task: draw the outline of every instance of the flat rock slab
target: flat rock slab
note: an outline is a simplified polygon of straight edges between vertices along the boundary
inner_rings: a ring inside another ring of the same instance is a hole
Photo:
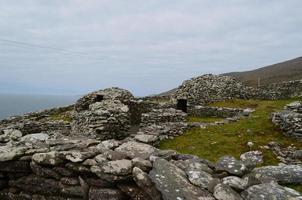
[[[115,151],[126,154],[126,155],[132,159],[138,157],[144,159],[149,159],[149,158],[152,154],[156,152],[156,148],[155,148],[152,146],[142,143],[131,141],[129,141],[116,148]]]
[[[163,159],[158,158],[154,161],[153,168],[150,173],[150,177],[155,184],[157,189],[161,192],[164,200],[214,200],[214,198],[208,191],[190,184],[190,183],[186,177],[186,173],[174,165]]]
[[[259,180],[269,178],[274,178],[277,182],[285,184],[302,184],[302,166],[300,165],[285,165],[281,166],[269,166],[257,168],[256,167],[253,171],[253,175]]]

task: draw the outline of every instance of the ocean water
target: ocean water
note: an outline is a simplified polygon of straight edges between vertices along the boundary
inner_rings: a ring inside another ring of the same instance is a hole
[[[50,108],[69,105],[75,102],[79,97],[77,96],[68,96],[46,95],[32,95],[6,94],[0,94],[0,120],[11,116],[20,115],[25,113],[37,111]]]

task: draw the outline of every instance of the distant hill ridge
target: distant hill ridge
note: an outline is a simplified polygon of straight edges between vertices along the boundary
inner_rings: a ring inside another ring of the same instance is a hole
[[[246,85],[255,87],[258,85],[258,81],[260,80],[260,84],[263,85],[267,85],[273,83],[278,83],[278,82],[294,80],[302,79],[302,57],[299,57],[294,59],[264,67],[254,70],[242,72],[234,72],[223,74],[224,75],[230,76],[235,78],[242,82]]]
[[[242,82],[246,85],[248,86],[257,87],[260,80],[260,85],[267,85],[272,83],[276,83],[284,81],[297,80],[302,79],[302,57],[298,57],[298,58],[293,59],[283,62],[271,65],[257,69],[249,71],[239,72],[233,72],[222,74],[223,75],[229,76],[233,77]],[[178,88],[174,88],[174,89],[159,94],[159,96],[168,96],[174,94],[177,89]]]

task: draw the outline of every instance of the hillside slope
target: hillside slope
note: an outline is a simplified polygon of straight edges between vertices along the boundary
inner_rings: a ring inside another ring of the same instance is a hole
[[[257,86],[258,84],[258,80],[260,77],[260,84],[262,85],[266,85],[272,83],[276,83],[282,81],[288,81],[293,80],[302,79],[302,57],[298,57],[300,58],[297,58],[280,63],[261,68],[255,70],[242,72],[234,72],[223,74],[224,75],[231,76],[236,78],[241,81],[245,84],[249,86]]]

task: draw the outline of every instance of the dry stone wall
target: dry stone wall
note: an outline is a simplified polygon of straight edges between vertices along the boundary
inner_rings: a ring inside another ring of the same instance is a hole
[[[301,140],[302,140],[302,106],[300,102],[294,102],[288,105],[287,105],[283,111],[275,113],[273,113],[272,120],[273,123],[280,127],[283,132],[286,136],[297,138]]]
[[[177,90],[173,98],[176,99],[187,99],[189,106],[200,105],[205,105],[211,102],[226,100],[231,99],[265,99],[270,100],[283,99],[302,96],[302,80],[291,81],[287,82],[283,82],[257,88],[249,87],[245,86],[240,82],[233,78],[227,76],[207,74],[207,75],[200,76],[183,82],[183,83]]]

